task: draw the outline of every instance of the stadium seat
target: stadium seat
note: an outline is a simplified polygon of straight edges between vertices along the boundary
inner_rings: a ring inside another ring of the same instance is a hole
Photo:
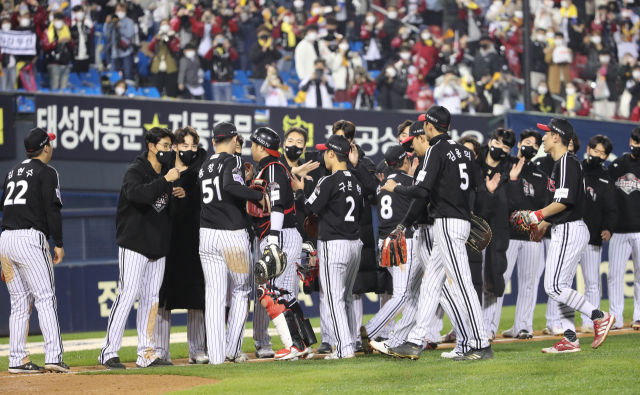
[[[73,88],[76,91],[82,87],[82,82],[78,74],[72,72],[69,74],[69,78],[68,82]]]
[[[140,96],[140,94],[137,89],[131,86],[128,86],[127,90],[125,94],[127,95],[125,96]]]
[[[158,92],[157,88],[153,87],[141,87],[143,88],[139,88],[139,94],[137,95],[153,98],[159,98],[161,97],[159,92]]]
[[[117,71],[106,71],[108,72],[103,72],[103,75],[107,75],[108,76],[111,83],[114,84],[118,81],[122,79],[122,78]]]
[[[363,42],[361,41],[357,41],[353,42],[353,41],[349,43],[351,52],[356,52],[360,51],[363,47]]]
[[[138,51],[138,61],[137,66],[138,74],[142,77],[147,77],[149,74],[149,66],[150,60],[142,51]]]
[[[524,112],[525,110],[525,106],[523,102],[517,101],[514,110],[517,111]]]
[[[82,87],[80,88],[75,90],[76,95],[77,94],[86,95],[101,95],[101,91],[100,88],[88,87]]]
[[[369,75],[374,79],[379,75],[380,71],[378,70],[369,70]]]
[[[239,84],[244,85],[245,85],[249,84],[248,78],[246,73],[242,70],[235,70],[234,73],[234,80],[237,80]]]
[[[344,109],[351,109],[353,108],[351,103],[349,102],[337,102],[339,103],[334,103],[334,107]]]

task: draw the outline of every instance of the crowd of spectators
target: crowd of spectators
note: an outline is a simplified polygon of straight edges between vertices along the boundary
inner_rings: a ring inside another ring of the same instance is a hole
[[[95,66],[120,73],[123,81],[108,90],[115,94],[132,85],[155,86],[162,96],[200,99],[204,97],[203,81],[210,81],[214,101],[233,102],[234,75],[239,71],[249,75],[248,86],[253,102],[270,106],[292,105],[328,108],[344,103],[356,109],[426,109],[435,102],[448,108],[451,113],[498,113],[521,107],[525,95],[530,95],[535,111],[573,115],[640,120],[640,64],[637,60],[640,31],[640,0],[530,0],[530,15],[524,15],[521,0],[256,0],[137,0],[121,2],[114,0],[26,0],[2,5],[0,43],[6,43],[3,35],[26,31],[36,34],[35,55],[17,54],[2,47],[0,90],[26,87],[21,72],[47,73],[49,90],[66,89],[70,73],[82,73]],[[531,92],[524,92],[524,40],[530,40]],[[149,57],[147,73],[140,73],[137,60],[141,53]],[[523,18],[531,18],[531,36],[523,35]]]

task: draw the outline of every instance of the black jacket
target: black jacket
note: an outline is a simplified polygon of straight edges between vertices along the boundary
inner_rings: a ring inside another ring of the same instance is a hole
[[[548,191],[547,187],[548,181],[548,176],[537,166],[535,162],[530,161],[525,163],[516,183],[516,188],[521,188],[522,192],[521,194],[518,189],[518,194],[513,198],[512,204],[509,208],[510,213],[521,210],[527,210],[536,211],[542,209],[546,205]],[[518,232],[512,227],[510,227],[510,240],[522,240],[526,241],[530,240],[529,235]]]
[[[266,67],[267,65],[274,64],[282,57],[282,55],[275,46],[273,50],[268,49],[267,51],[263,51],[257,39],[253,44],[250,49],[250,58],[252,65],[252,78],[257,79],[265,79],[267,74]]]
[[[85,34],[85,42],[87,54],[89,56],[88,60],[92,60],[96,58],[94,53],[95,47],[95,41],[93,28],[88,27],[84,23],[80,24],[74,21],[74,24],[69,28],[71,36],[75,44],[74,49],[74,59],[78,55],[80,39],[80,34]]]
[[[207,158],[207,152],[201,147],[198,151],[198,157],[185,171],[181,172],[180,179],[174,182],[174,187],[181,187],[185,190],[186,196],[173,202],[178,207],[175,211],[180,214],[174,217],[172,223],[172,235],[169,252],[167,256],[164,277],[159,296],[159,306],[168,309],[205,309],[205,281],[199,254],[200,207],[200,194],[198,184],[198,173],[202,164]],[[175,163],[175,155],[173,160],[171,168]]]
[[[584,172],[587,191],[587,213],[584,218],[584,222],[587,224],[590,234],[589,245],[602,246],[602,241],[601,232],[607,230],[613,234],[618,218],[618,210],[615,197],[615,186],[607,168],[602,165],[595,169],[588,164],[587,160],[583,160],[582,165]]]
[[[547,45],[536,40],[531,42],[531,72],[537,72],[542,73],[546,75],[548,70],[548,66],[545,61],[545,57],[544,50]]]
[[[170,212],[170,201],[172,201],[172,186],[164,177],[168,170],[166,166],[162,168],[161,173],[156,173],[147,158],[147,152],[143,152],[127,169],[119,197],[116,216],[116,242],[118,246],[134,251],[152,260],[156,260],[166,256],[169,251],[172,229],[172,222]]]
[[[406,94],[408,83],[407,77],[401,79],[399,75],[393,78],[391,82],[388,82],[388,78],[382,70],[375,80],[378,91],[378,104],[383,109],[408,109]]]
[[[608,168],[615,187],[616,205],[618,209],[618,219],[615,228],[615,233],[633,233],[640,232],[640,202],[640,160],[633,158],[630,153],[625,153],[610,164]]]

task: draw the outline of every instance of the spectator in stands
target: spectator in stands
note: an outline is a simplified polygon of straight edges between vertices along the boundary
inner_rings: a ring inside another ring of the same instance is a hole
[[[630,113],[639,105],[640,101],[640,65],[636,64],[633,68],[632,73],[632,78],[629,79],[626,86],[628,91],[631,95],[630,105],[626,112]]]
[[[590,112],[590,108],[589,103],[585,95],[577,90],[577,83],[573,82],[567,82],[565,90],[566,97],[562,105],[563,114],[570,116],[588,116]]]
[[[282,56],[278,62],[278,70],[289,72],[293,65],[293,61],[294,51],[298,41],[297,37],[300,33],[300,28],[296,25],[294,16],[291,12],[287,11],[282,13],[278,17],[279,24],[277,29],[275,29],[274,34],[277,37],[276,42],[281,51]]]
[[[130,18],[126,17],[126,5],[119,3],[116,6],[116,11],[115,16],[109,14],[106,18],[103,33],[106,40],[106,46],[111,52],[111,70],[121,72],[125,80],[131,80],[133,76],[132,74],[133,64],[133,42],[135,38],[135,28],[134,23]]]
[[[514,109],[517,103],[520,99],[519,91],[519,87],[513,76],[513,72],[511,69],[507,69],[501,73],[499,79],[495,82],[496,87],[500,92],[499,102],[494,104],[493,114],[500,114],[509,109]],[[495,104],[499,104],[500,106],[498,112],[496,110]]]
[[[455,69],[449,67],[442,78],[442,82],[434,88],[434,97],[439,105],[445,107],[452,114],[462,114],[462,101],[467,99],[468,95],[467,91],[461,86],[460,80],[456,74]]]
[[[387,15],[383,23],[382,28],[384,35],[381,39],[381,41],[383,52],[383,58],[388,59],[393,57],[395,50],[392,49],[391,43],[392,39],[397,36],[399,29],[402,25],[402,23],[398,18],[398,12],[397,7],[392,5],[387,7]]]
[[[276,63],[282,56],[275,46],[274,39],[272,38],[271,31],[267,26],[261,25],[257,30],[257,35],[258,39],[251,48],[250,53],[250,58],[253,65],[252,72],[252,80],[256,96],[256,104],[264,104],[264,97],[259,93],[267,73],[267,67],[270,65],[275,65]]]
[[[378,96],[378,105],[383,109],[406,109],[413,104],[406,96],[408,81],[399,77],[398,70],[393,63],[388,63],[383,72],[380,72],[376,79],[376,85],[379,91]]]
[[[126,93],[128,89],[128,85],[125,81],[125,80],[121,79],[115,83],[114,88],[112,92],[113,95],[121,97],[125,97]]]
[[[188,10],[184,4],[179,4],[176,15],[170,22],[171,29],[176,32],[179,40],[181,49],[185,48],[187,44],[195,45],[203,35],[204,31],[204,24],[198,21],[195,15],[195,10]]]
[[[357,110],[366,110],[373,109],[375,98],[374,98],[376,87],[376,83],[362,66],[355,67],[355,80],[349,92],[352,103],[352,107]]]
[[[315,72],[311,75],[308,76],[300,82],[299,89],[304,92],[306,92],[305,107],[310,108],[333,108],[333,103],[331,97],[334,91],[334,82],[332,78],[327,72],[325,62],[322,58],[320,58],[315,60],[314,65]]]
[[[640,23],[640,17],[630,9],[622,9],[620,16],[620,29],[619,34],[615,34],[614,36],[618,50],[618,54],[620,61],[624,56],[625,54],[630,53],[633,57],[637,59],[639,54],[638,47],[638,41],[640,38],[640,32],[638,26]]]
[[[307,13],[305,10],[305,0],[293,0],[293,7],[294,23],[299,26],[305,26],[308,18]]]
[[[2,52],[2,48],[0,48],[0,53],[2,53],[2,58],[0,66],[0,71],[2,71],[2,75],[0,77],[0,90],[5,91],[10,91],[14,90],[17,75],[16,68],[16,56]],[[2,31],[10,31],[12,27],[10,19],[7,17],[3,17],[1,21],[0,20]]]
[[[337,22],[334,16],[329,16],[325,19],[327,19],[327,23],[326,28],[327,26],[326,34],[320,38],[325,42],[330,51],[335,52],[339,43],[342,38],[342,36],[336,33],[337,26]]]
[[[385,37],[385,33],[383,29],[383,22],[379,22],[374,12],[368,11],[365,16],[365,20],[360,29],[360,38],[363,42],[363,59],[367,61],[367,66],[368,70],[380,70],[383,63],[383,48],[380,40]]]
[[[531,87],[537,87],[541,81],[546,81],[548,71],[548,67],[545,61],[545,55],[544,50],[547,46],[547,40],[544,28],[537,28],[535,36],[532,37],[531,46],[530,45],[531,51]]]
[[[238,34],[233,37],[236,42],[235,46],[239,53],[242,70],[248,71],[252,69],[252,63],[250,60],[251,49],[256,41],[257,33],[257,28],[262,24],[262,16],[255,5],[253,1],[248,1],[244,7],[242,7],[239,2],[235,9],[235,14],[238,15],[237,24],[239,29]]]
[[[74,42],[71,36],[70,30],[64,22],[65,16],[61,13],[54,14],[54,20],[43,34],[41,39],[50,80],[49,84],[51,90],[63,89],[67,88],[70,69],[70,63],[73,58]]]
[[[317,31],[320,37],[324,37],[327,33],[327,20],[324,15],[324,9],[321,2],[312,2],[310,10],[312,15],[307,19],[306,24],[308,26],[312,26],[312,25],[317,27]]]
[[[561,32],[557,32],[552,44],[545,49],[545,61],[548,65],[548,76],[547,80],[550,93],[555,94],[560,94],[562,87],[561,81],[570,82],[570,77],[569,66],[573,60],[573,52],[566,46],[563,34]]]
[[[480,102],[474,80],[472,74],[465,74],[460,79],[460,84],[462,88],[466,91],[466,98],[462,100],[461,106],[464,113],[475,114],[480,105]]]
[[[554,28],[560,25],[562,21],[562,17],[560,14],[559,9],[554,7],[554,0],[544,0],[538,7],[535,13],[535,17],[533,27],[537,29],[541,29],[545,31],[550,28]]]
[[[328,66],[335,84],[335,97],[334,102],[350,102],[351,100],[348,89],[354,80],[354,68],[363,66],[363,62],[359,54],[350,51],[350,45],[347,39],[343,38],[339,43],[337,52],[332,56],[327,59]]]
[[[184,47],[183,52],[184,56],[180,60],[179,64],[178,85],[179,88],[182,93],[182,97],[186,99],[191,99],[202,100],[204,94],[204,90],[202,86],[203,77],[204,73],[200,67],[200,63],[196,55],[196,50],[193,44],[189,43]]]
[[[485,75],[488,73],[492,75],[497,72],[501,71],[504,62],[496,51],[491,38],[487,35],[481,37],[480,42],[480,48],[476,53],[473,68],[473,74],[476,81],[480,80]]]
[[[424,27],[420,33],[420,38],[414,45],[411,52],[415,57],[414,65],[418,68],[419,72],[418,75],[424,78],[428,76],[430,72],[439,61],[439,51],[438,46],[432,35],[432,34],[428,27]],[[431,81],[435,81],[435,76]]]
[[[613,118],[616,113],[616,104],[618,100],[617,84],[618,74],[617,67],[611,60],[610,52],[607,48],[603,48],[599,51],[598,58],[598,68],[594,70],[589,69],[590,73],[585,69],[585,74],[588,79],[595,82],[595,87],[593,92],[594,98],[593,108],[595,114],[607,118]]]
[[[86,14],[82,6],[78,5],[73,8],[74,18],[70,27],[71,37],[75,44],[74,50],[73,65],[72,71],[76,73],[87,73],[89,70],[89,66],[95,59],[95,49],[94,26],[92,20]]]
[[[158,32],[151,41],[147,49],[154,54],[151,63],[150,72],[153,76],[153,84],[161,95],[175,98],[178,94],[178,65],[177,58],[180,48],[179,40],[176,34],[170,27],[169,20],[166,19],[160,22]],[[163,93],[164,89],[167,92]]]
[[[480,104],[479,112],[486,113],[493,113],[493,106],[500,101],[500,91],[495,84],[499,77],[499,74],[492,74],[489,70],[485,70],[484,74],[479,81],[476,82],[476,87]]]
[[[288,101],[294,98],[292,90],[282,79],[276,67],[270,64],[267,69],[267,76],[259,92],[263,95],[265,101],[265,105],[269,107],[284,107],[288,106]]]
[[[197,54],[200,59],[201,65],[203,69],[212,69],[211,61],[205,58],[206,54],[212,49],[214,37],[219,33],[223,33],[223,29],[219,25],[215,17],[210,9],[205,9],[202,13],[200,21],[202,28],[202,37],[198,44]]]
[[[214,101],[221,102],[232,102],[232,84],[234,77],[234,70],[233,63],[238,57],[236,50],[231,45],[228,39],[221,33],[215,35],[214,46],[205,56],[206,59],[211,60],[212,65],[211,76],[213,95]]]
[[[300,41],[295,49],[295,67],[298,78],[302,81],[303,80],[315,73],[315,62],[318,58],[333,57],[333,55],[329,50],[324,40],[318,40],[318,27],[314,25],[309,25],[306,29],[304,39]]]
[[[533,105],[534,110],[537,111],[547,113],[555,113],[555,102],[548,91],[548,87],[546,81],[542,81],[538,83],[536,91],[537,95],[534,96]]]

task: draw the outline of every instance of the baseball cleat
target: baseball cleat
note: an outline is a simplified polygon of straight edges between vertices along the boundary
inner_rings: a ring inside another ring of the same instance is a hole
[[[270,346],[266,346],[266,347],[257,348],[255,353],[256,357],[260,359],[267,358],[273,358],[275,355],[275,353]]]
[[[307,347],[302,350],[300,350],[294,346],[291,346],[278,351],[273,358],[276,360],[296,360],[301,357],[306,356],[310,351],[311,348]]]
[[[126,369],[125,365],[121,363],[119,357],[114,357],[103,363],[103,367],[104,366],[109,370],[119,370]]]
[[[370,345],[370,341],[369,339],[367,330],[365,326],[361,326],[360,331],[360,333],[362,341],[362,348],[365,354],[369,354],[373,352],[372,346]]]
[[[488,359],[492,359],[494,355],[492,348],[490,346],[485,348],[470,351],[461,355],[455,356],[451,360],[458,361],[477,360]]]
[[[416,344],[410,342],[406,342],[401,345],[397,347],[389,348],[388,350],[391,355],[402,358],[407,358],[415,360],[419,359],[422,351],[422,347]]]
[[[364,352],[363,346],[361,341],[357,341],[355,347],[355,352]]]
[[[441,341],[443,343],[455,343],[457,340],[456,333],[452,331],[451,332],[447,334],[442,336]]]
[[[37,365],[31,362],[15,367],[9,367],[8,369],[9,373],[16,374],[24,374],[43,373],[45,372],[45,368]]]
[[[136,363],[136,366],[139,368],[161,367],[168,366],[173,366],[173,363],[160,358],[157,358],[151,362],[148,366],[142,366]]]
[[[566,338],[564,338],[553,346],[549,348],[543,348],[541,353],[568,353],[579,352],[581,351],[579,343],[579,339],[574,342],[568,341]]]
[[[616,321],[615,317],[607,312],[603,312],[604,316],[603,318],[594,320],[594,329],[595,337],[591,347],[595,349],[599,347],[606,339],[609,332]]]
[[[317,353],[320,354],[331,354],[333,351],[333,347],[328,343],[323,342],[323,344],[322,342],[319,348],[318,346]]]
[[[581,333],[594,333],[594,326],[592,325],[587,324],[583,324],[581,327]]]
[[[192,364],[207,364],[209,363],[209,359],[207,355],[203,353],[199,353],[201,354],[198,354],[194,357],[190,357],[189,359],[189,363]]]
[[[375,341],[380,342],[384,342],[388,340],[388,338],[384,338],[384,337],[379,336],[375,338]]]
[[[372,349],[382,354],[389,355],[391,355],[388,350],[388,348],[385,342],[380,342],[373,340],[369,342],[372,348]]]
[[[495,340],[496,336],[497,335],[493,332],[488,332],[487,335],[488,341],[490,342]]]
[[[517,339],[532,339],[533,337],[533,335],[529,332],[526,330],[522,330],[518,332],[518,334],[514,337]]]
[[[449,352],[445,352],[441,353],[441,358],[449,359],[453,359],[455,357],[461,356],[465,355],[461,352],[454,350],[453,350]]]
[[[45,363],[45,370],[48,371],[55,372],[66,373],[70,372],[70,367],[66,364],[63,362],[59,362],[61,363]]]
[[[325,356],[324,360],[335,360],[340,359],[355,358],[355,354],[350,354],[341,358],[339,356],[338,358],[337,352],[336,352],[329,355]]]
[[[240,353],[237,357],[233,357],[227,354],[225,360],[230,362],[237,363],[243,363],[249,360],[248,355],[244,353]],[[208,358],[207,360],[207,364],[209,362]]]
[[[559,326],[555,326],[550,328],[548,327],[544,328],[542,332],[543,334],[547,335],[560,336],[564,336],[564,330]]]
[[[508,338],[516,338],[518,334],[518,333],[513,327],[509,329],[502,332],[503,337]]]
[[[428,341],[424,349],[425,350],[433,350],[437,349],[438,345],[438,343],[430,342]]]
[[[632,328],[635,330],[640,330],[640,320],[637,320],[639,321],[636,321],[632,324]]]

